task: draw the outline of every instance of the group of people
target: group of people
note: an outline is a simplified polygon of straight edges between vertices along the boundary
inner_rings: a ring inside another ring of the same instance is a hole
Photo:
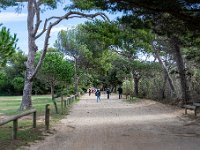
[[[91,89],[88,90],[89,95],[90,97],[91,93],[95,93],[96,99],[97,97],[97,101],[98,103],[101,99],[100,100],[101,94],[101,93],[100,89],[95,89],[97,90]],[[119,98],[120,100],[122,97],[123,89],[120,87],[118,87],[117,92],[118,90]],[[109,99],[111,92],[110,88],[108,88],[106,89],[107,99]]]

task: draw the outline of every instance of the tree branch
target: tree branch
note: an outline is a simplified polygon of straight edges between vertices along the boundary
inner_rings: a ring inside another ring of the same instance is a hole
[[[35,36],[39,28],[40,24],[42,21],[40,19],[40,9],[37,2],[35,1],[34,0],[34,4],[35,8],[34,6],[35,10],[36,18],[36,22],[35,27],[33,32],[33,36]]]
[[[109,21],[109,18],[103,13],[87,14],[86,14],[79,12],[75,12],[71,11],[67,13],[63,16],[59,17],[51,17],[47,19],[46,19],[43,30],[37,37],[36,35],[36,38],[40,37],[45,31],[47,31],[46,34],[45,38],[44,45],[43,49],[42,54],[38,63],[33,74],[32,75],[29,80],[33,80],[33,79],[36,75],[38,71],[41,66],[46,54],[48,46],[48,44],[50,36],[51,29],[58,24],[63,20],[66,19],[72,18],[74,17],[70,15],[78,15],[85,18],[90,18],[92,19],[98,16],[102,17],[102,18],[107,20],[105,21]],[[52,20],[53,19],[58,19],[52,23],[50,22],[47,29],[46,28],[47,25],[50,20]]]
[[[28,0],[14,0],[19,3],[22,2],[28,2]]]
[[[83,18],[92,19],[98,16],[102,17],[104,20],[109,21],[110,21],[108,17],[103,13],[87,14],[86,14],[79,12],[71,11],[62,16],[53,16],[45,20],[44,27],[43,25],[43,29],[37,36],[36,34],[36,39],[40,37],[47,29],[46,28],[49,21],[50,23],[50,21],[55,19],[59,22],[65,19],[67,20],[73,18]],[[74,15],[76,16],[73,16]]]

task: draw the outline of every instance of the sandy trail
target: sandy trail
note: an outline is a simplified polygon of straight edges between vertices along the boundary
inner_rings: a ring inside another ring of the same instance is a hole
[[[183,116],[183,110],[178,110],[150,100],[143,100],[129,105],[127,102],[118,99],[117,95],[111,95],[110,100],[106,99],[106,95],[102,95],[101,102],[97,103],[94,95],[89,96],[85,94],[78,103],[73,106],[69,115],[62,119],[57,129],[58,130],[56,134],[48,137],[43,141],[31,145],[30,149],[33,150],[102,150],[190,150],[200,150],[200,128],[199,124],[190,123],[190,120]]]

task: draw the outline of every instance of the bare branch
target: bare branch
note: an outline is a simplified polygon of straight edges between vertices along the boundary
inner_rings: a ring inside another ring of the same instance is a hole
[[[36,18],[36,22],[35,27],[33,32],[33,36],[35,36],[39,28],[40,24],[42,21],[40,19],[40,9],[37,2],[35,1],[34,0],[34,4],[35,8],[34,6],[35,10]]]
[[[43,30],[37,37],[36,35],[36,38],[40,37],[45,31],[47,31],[46,34],[45,38],[44,45],[43,49],[42,54],[38,63],[33,74],[32,75],[29,80],[33,80],[33,79],[36,75],[45,57],[47,51],[48,45],[51,29],[58,24],[63,20],[66,19],[73,18],[73,16],[70,15],[77,15],[75,16],[74,17],[77,17],[78,14],[80,17],[88,18],[92,18],[90,19],[97,17],[97,16],[101,16],[102,18],[107,20],[108,22],[109,20],[109,18],[103,13],[87,14],[82,13],[78,12],[71,12],[71,11],[67,13],[63,16],[59,17],[51,17],[47,19],[46,19]],[[50,22],[47,29],[46,30],[47,23],[51,20],[53,19],[58,19],[52,23]]]
[[[40,37],[40,36],[44,34],[44,32],[48,29],[46,29],[48,22],[50,22],[52,20],[57,20],[58,22],[58,23],[63,20],[65,19],[67,20],[73,18],[83,18],[92,19],[98,16],[102,17],[104,20],[109,21],[110,21],[108,17],[103,13],[87,14],[86,14],[79,12],[71,11],[69,12],[64,15],[59,17],[60,16],[53,16],[45,20],[44,27],[43,25],[43,30],[37,35],[36,36],[35,40],[36,39]]]
[[[35,39],[38,39],[41,35],[42,37],[43,33],[48,29],[46,29],[48,21],[46,18],[43,28],[43,30],[37,35],[36,35]]]

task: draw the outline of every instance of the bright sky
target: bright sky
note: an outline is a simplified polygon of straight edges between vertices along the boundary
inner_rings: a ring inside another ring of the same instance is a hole
[[[17,34],[18,42],[18,47],[26,53],[27,53],[28,48],[27,27],[27,10],[26,6],[22,9],[21,13],[16,13],[16,12],[14,7],[7,8],[6,10],[2,10],[0,13],[0,23],[2,23],[4,27],[5,26],[11,30],[9,31],[13,34],[15,33]],[[86,21],[86,19],[75,18],[73,19],[63,21],[52,29],[50,41],[49,39],[49,46],[52,47],[56,39],[57,35],[58,32],[62,29],[67,30],[67,29],[77,25]],[[65,14],[67,12],[63,11],[62,7],[61,5],[58,9],[54,10],[47,10],[46,12],[42,13],[42,16],[41,17],[44,23],[45,18],[49,18],[51,16],[61,16]],[[41,38],[36,41],[39,50],[42,49],[44,40],[45,39]],[[111,14],[108,15],[111,20],[115,19],[118,16],[116,15],[110,15]],[[67,1],[69,0],[65,0]]]

